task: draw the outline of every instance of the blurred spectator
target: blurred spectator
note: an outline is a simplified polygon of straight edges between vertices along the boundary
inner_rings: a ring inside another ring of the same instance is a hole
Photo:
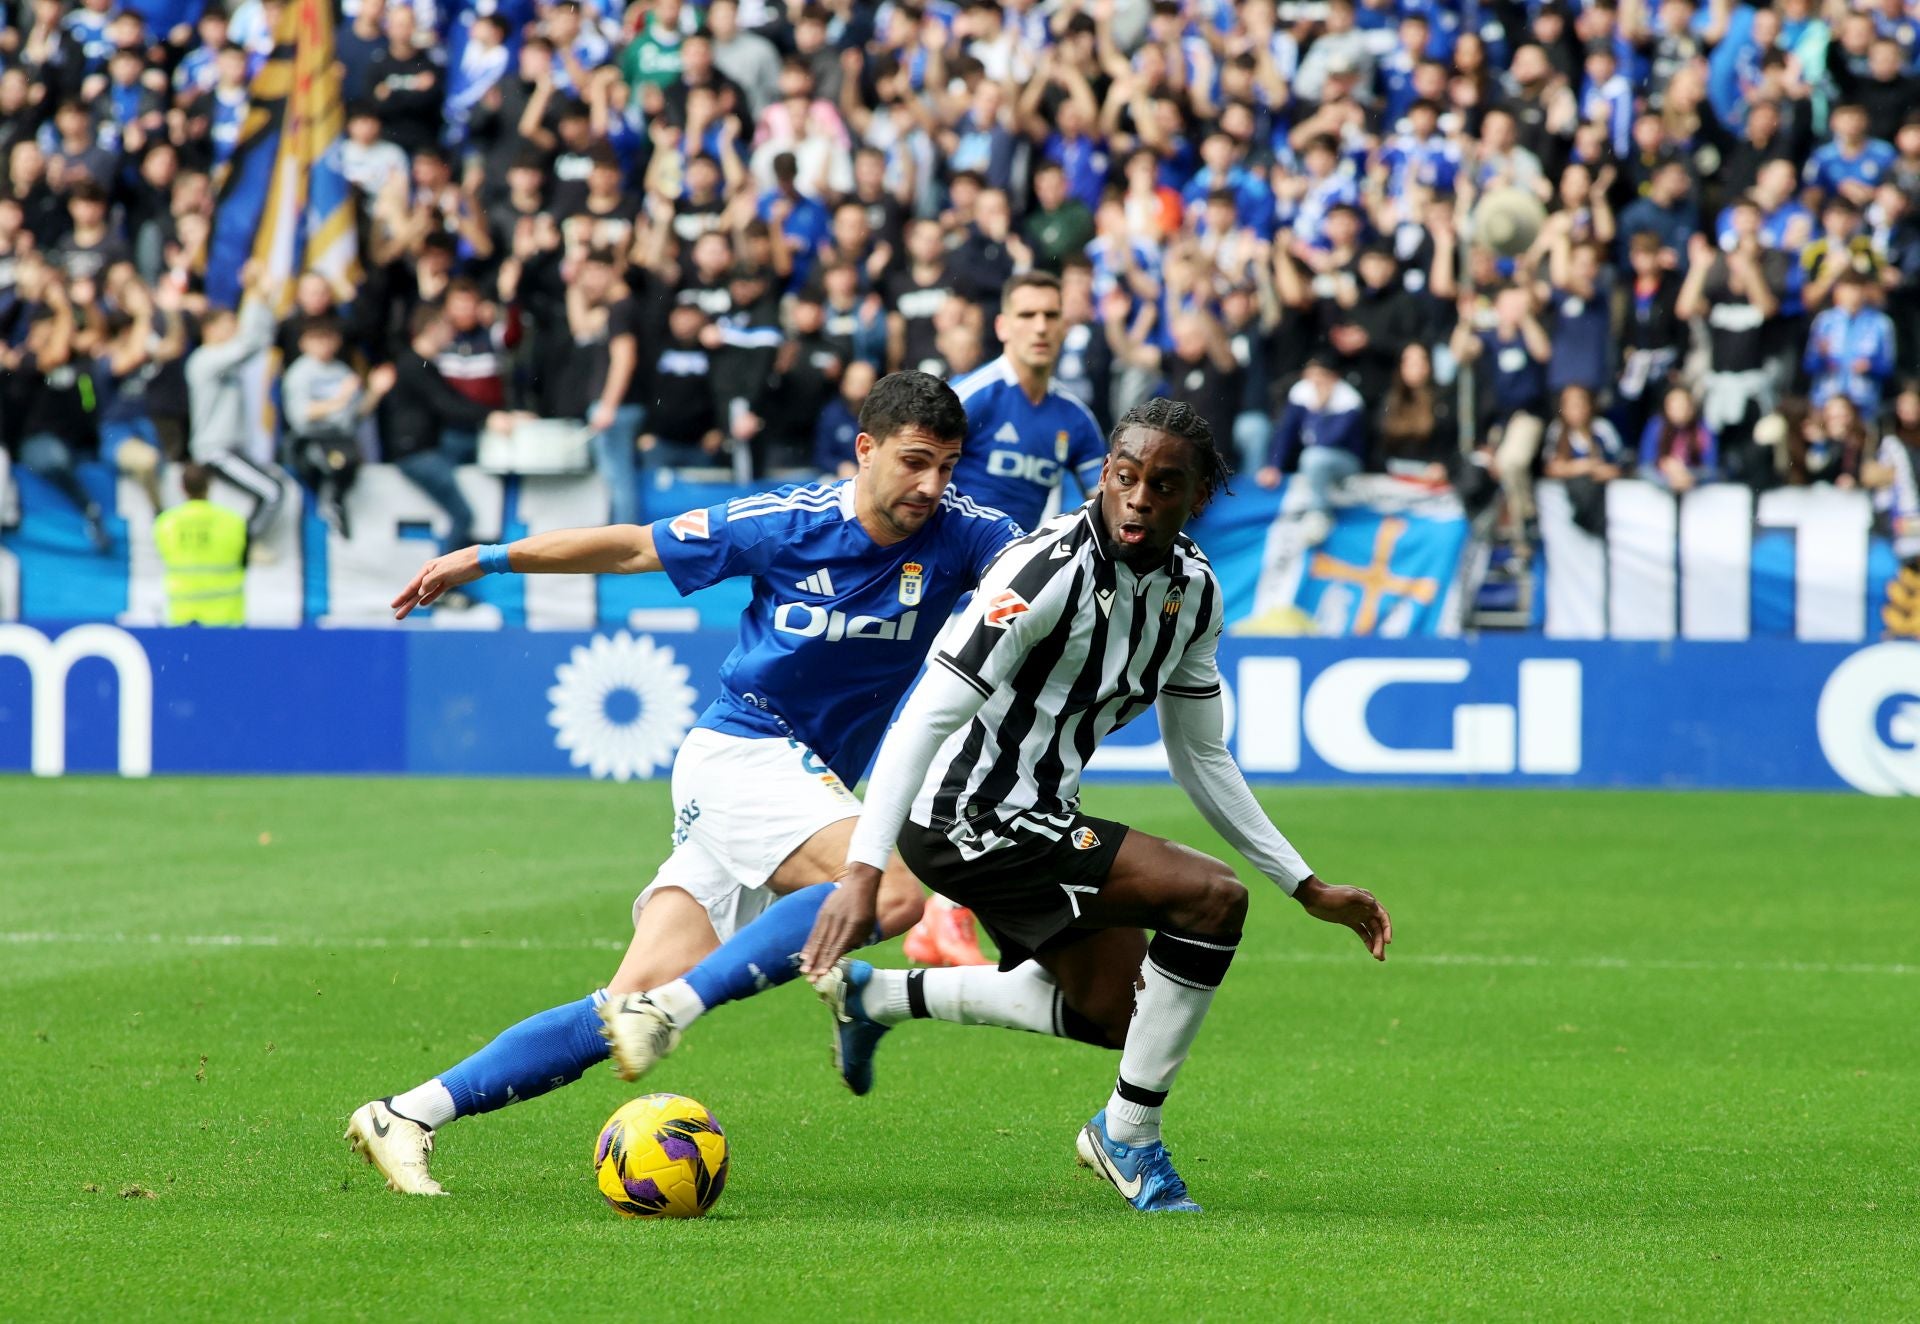
[[[858,419],[859,411],[876,379],[875,369],[870,363],[855,361],[849,365],[840,380],[839,390],[821,413],[816,427],[813,454],[814,467],[825,477],[834,479],[852,477],[859,469],[855,443],[860,430]]]
[[[739,24],[737,0],[711,0],[706,10],[713,65],[745,95],[747,113],[755,118],[779,96],[780,55],[773,43],[757,33],[742,30]]]
[[[96,394],[91,363],[77,352],[76,314],[63,273],[35,258],[20,262],[16,277],[23,335],[3,353],[10,388],[8,436],[18,436],[18,465],[55,487],[83,515],[89,539],[101,553],[113,548],[101,508],[81,484],[76,465],[99,454],[99,432],[92,408]]]
[[[152,534],[165,571],[164,584],[167,601],[167,624],[236,627],[245,624],[245,570],[249,538],[245,519],[208,500],[212,472],[201,464],[188,464],[182,470],[181,479],[186,501],[157,515]]]
[[[1240,392],[1235,407],[1231,436],[1235,453],[1234,466],[1239,472],[1255,472],[1263,461],[1271,430],[1274,342],[1283,314],[1262,240],[1244,273],[1221,294],[1220,329],[1240,371]],[[1069,319],[1076,305],[1073,284],[1067,285]],[[1101,408],[1094,409],[1104,428],[1109,424]]]
[[[1208,423],[1216,437],[1231,438],[1243,396],[1244,372],[1218,320],[1201,303],[1174,314],[1169,347],[1163,350],[1125,322],[1123,300],[1116,300],[1108,322],[1114,354],[1122,362],[1159,376],[1165,395],[1194,407]],[[1177,307],[1188,277],[1183,274],[1170,281],[1170,297]],[[1190,258],[1184,257],[1172,264],[1170,271],[1184,271]]]
[[[322,317],[301,323],[297,354],[281,381],[281,401],[287,429],[286,449],[295,475],[321,499],[322,508],[343,537],[351,536],[345,502],[361,465],[358,438],[360,422],[378,404],[379,392],[370,390],[353,368],[340,358],[345,335],[339,321]],[[381,380],[390,385],[390,368]]]
[[[1801,252],[1800,261],[1805,281],[1803,295],[1806,308],[1810,311],[1824,308],[1836,283],[1849,272],[1877,277],[1881,262],[1870,235],[1865,232],[1861,209],[1847,197],[1835,195],[1827,200],[1821,210],[1821,227],[1817,237]]]
[[[1624,355],[1618,379],[1619,413],[1625,435],[1638,436],[1649,410],[1656,404],[1669,376],[1688,349],[1690,335],[1687,323],[1681,319],[1676,308],[1682,278],[1662,262],[1659,237],[1642,233],[1629,243],[1630,277],[1623,330]]]
[[[1582,387],[1591,399],[1606,393],[1616,376],[1611,332],[1612,285],[1597,241],[1575,243],[1563,227],[1549,247],[1549,285],[1541,293],[1550,315],[1548,324],[1552,345],[1546,381],[1548,391],[1557,395],[1570,386]]]
[[[1622,240],[1630,241],[1635,234],[1652,233],[1660,239],[1663,247],[1677,254],[1687,253],[1690,238],[1699,232],[1698,209],[1692,194],[1692,182],[1685,163],[1669,158],[1654,169],[1642,195],[1622,212],[1619,218],[1619,232]]]
[[[108,226],[108,194],[105,187],[89,178],[82,178],[69,189],[66,195],[70,226],[65,237],[51,248],[49,257],[72,282],[97,280],[110,265],[131,262],[131,250]]]
[[[622,281],[617,256],[604,250],[589,254],[578,281],[569,291],[568,311],[577,347],[588,347],[584,395],[588,425],[594,430],[593,451],[596,467],[610,490],[612,523],[635,523],[641,518],[636,483],[638,439],[647,419],[648,355],[661,340],[660,302],[647,272],[635,268]]]
[[[1533,296],[1524,286],[1508,286],[1495,294],[1491,329],[1475,332],[1473,307],[1464,307],[1450,345],[1454,358],[1464,364],[1481,364],[1480,375],[1488,388],[1482,413],[1488,422],[1489,456],[1516,523],[1533,519],[1532,473],[1543,439],[1548,396],[1545,366],[1553,354],[1552,341],[1534,314]]]
[[[1895,395],[1892,419],[1879,445],[1873,465],[1863,466],[1863,484],[1873,489],[1876,508],[1886,520],[1896,555],[1908,565],[1920,564],[1920,384],[1909,382]]]
[[[1684,386],[1671,386],[1664,395],[1659,415],[1648,421],[1639,443],[1638,476],[1661,484],[1677,494],[1692,490],[1698,483],[1719,477],[1719,452],[1715,434],[1701,418],[1691,393]]]
[[[419,44],[415,11],[407,3],[392,3],[384,10],[386,43],[368,63],[369,92],[379,110],[384,137],[411,154],[438,142],[443,120],[444,78],[442,63],[435,50]]]
[[[278,514],[286,492],[283,478],[251,457],[256,427],[249,415],[248,374],[262,367],[274,337],[273,292],[264,268],[256,263],[243,276],[243,301],[240,312],[212,309],[200,324],[200,346],[186,358],[185,369],[190,408],[189,450],[193,459],[252,497],[255,505],[247,521],[249,537],[257,544]]]
[[[1911,72],[1912,54],[1892,33],[1870,37],[1864,74],[1856,69],[1857,54],[1849,49],[1846,58],[1829,58],[1828,71],[1838,95],[1861,108],[1869,141],[1888,142],[1895,136],[1905,114],[1920,103],[1920,80]],[[1874,32],[1873,20],[1868,19],[1861,36]],[[1829,126],[1839,138],[1839,129],[1831,122],[1838,109],[1830,114]],[[1842,49],[1830,47],[1830,57]]]
[[[1298,473],[1308,493],[1302,527],[1306,542],[1322,542],[1332,528],[1331,513],[1334,491],[1361,471],[1368,449],[1368,424],[1364,402],[1356,390],[1338,377],[1332,362],[1321,355],[1310,359],[1299,381],[1288,393],[1286,407],[1274,431],[1268,462],[1255,477],[1262,487],[1272,487],[1297,457]]]
[[[408,351],[396,356],[392,383],[381,402],[380,417],[383,457],[394,464],[447,514],[451,525],[444,543],[450,550],[473,543],[473,512],[460,492],[453,468],[460,457],[450,454],[442,439],[448,434],[476,434],[483,428],[510,433],[517,421],[514,415],[482,405],[455,388],[441,373],[435,363],[453,340],[454,330],[442,310],[423,305],[410,317]]]
[[[817,296],[805,291],[787,300],[783,339],[775,353],[765,398],[765,437],[761,445],[771,467],[786,470],[810,465],[818,438],[818,427],[830,403],[839,399],[838,389],[842,377],[852,361],[852,341],[827,331],[824,308]]]
[[[1618,433],[1607,419],[1596,415],[1593,393],[1585,386],[1570,383],[1559,391],[1557,416],[1546,432],[1544,476],[1564,482],[1576,525],[1596,535],[1605,533],[1605,484],[1621,475],[1625,451]]]
[[[1859,104],[1841,104],[1831,110],[1828,127],[1833,140],[1814,150],[1806,163],[1805,184],[1827,198],[1840,197],[1860,208],[1871,200],[1873,189],[1894,163],[1895,153],[1890,143],[1870,137],[1867,111]]]
[[[1036,265],[1041,269],[1059,273],[1066,258],[1082,253],[1095,234],[1093,215],[1083,200],[1069,193],[1065,169],[1058,162],[1046,161],[1036,167],[1032,181],[1035,204],[1025,220],[1024,229]]]
[[[1675,305],[1681,318],[1705,317],[1709,344],[1709,363],[1703,399],[1706,426],[1729,439],[1730,448],[1738,454],[1738,477],[1759,482],[1758,466],[1745,449],[1753,426],[1778,398],[1776,375],[1769,371],[1768,321],[1778,309],[1786,283],[1786,255],[1763,247],[1756,225],[1739,233],[1728,252],[1719,252],[1702,235],[1692,237],[1688,273]],[[1751,221],[1754,211],[1736,209],[1736,219]],[[1652,469],[1643,443],[1642,469]],[[1672,414],[1672,396],[1670,392],[1663,412]]]
[[[1421,300],[1406,291],[1392,247],[1383,241],[1362,248],[1357,264],[1357,277],[1342,272],[1333,298],[1323,302],[1319,314],[1342,376],[1369,401],[1381,400],[1398,364],[1399,348],[1423,337],[1428,322]]]
[[[1878,412],[1883,385],[1894,369],[1893,324],[1884,312],[1865,306],[1874,282],[1861,272],[1847,271],[1833,287],[1833,305],[1813,319],[1804,359],[1804,368],[1812,382],[1812,398],[1820,406],[1837,395],[1847,397],[1859,411],[1870,416]]]
[[[100,451],[119,471],[137,479],[155,510],[160,506],[158,471],[163,456],[162,443],[154,417],[148,388],[185,350],[186,336],[177,293],[169,292],[167,311],[161,312],[144,284],[124,266],[110,280],[115,311],[99,319],[96,370],[99,398]]]
[[[1915,197],[1891,181],[1884,181],[1877,190],[1875,203],[1868,213],[1870,240],[1879,262],[1884,309],[1892,324],[1897,372],[1908,376],[1920,370],[1920,219],[1915,216]]]
[[[1847,396],[1836,394],[1808,413],[1802,426],[1793,430],[1788,437],[1788,483],[1799,486],[1826,484],[1842,488],[1858,487],[1863,462],[1871,459],[1870,434],[1858,408]]]
[[[668,334],[657,355],[652,370],[654,392],[640,445],[651,461],[669,465],[717,463],[723,443],[712,377],[713,366],[710,348],[720,344],[718,331],[698,304],[684,303],[673,308],[669,316]]]
[[[1375,430],[1383,468],[1391,475],[1434,485],[1447,481],[1451,463],[1459,456],[1459,433],[1454,392],[1435,383],[1429,349],[1417,341],[1402,348],[1393,378],[1381,399]]]

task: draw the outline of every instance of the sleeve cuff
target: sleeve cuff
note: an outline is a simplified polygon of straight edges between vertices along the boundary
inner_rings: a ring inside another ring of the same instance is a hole
[[[946,653],[937,653],[934,659],[954,675],[985,698],[992,698],[992,688],[983,680]]]
[[[1216,684],[1208,687],[1196,687],[1172,685],[1164,685],[1159,693],[1164,695],[1178,698],[1199,700],[1217,697],[1223,693],[1220,685]]]

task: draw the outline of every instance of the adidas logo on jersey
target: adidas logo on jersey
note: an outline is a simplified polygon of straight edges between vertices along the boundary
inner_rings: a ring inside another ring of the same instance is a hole
[[[994,434],[995,441],[1018,443],[1020,439],[1019,433],[1011,422],[1005,422]]]
[[[809,575],[805,579],[796,582],[795,586],[805,592],[828,597],[836,596],[836,590],[833,585],[829,571],[823,568]]]

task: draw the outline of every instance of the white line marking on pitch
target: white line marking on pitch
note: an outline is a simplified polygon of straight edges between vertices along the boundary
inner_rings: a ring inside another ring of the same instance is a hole
[[[103,945],[377,951],[454,950],[557,952],[622,951],[628,943],[610,940],[553,941],[486,936],[393,938],[222,934],[177,935],[154,933],[70,933],[39,931],[0,931],[0,945]],[[1551,958],[1542,956],[1463,953],[1393,953],[1390,963],[1440,967],[1700,972],[1733,972],[1920,976],[1920,964],[1799,961],[1722,961],[1660,958],[1584,957]],[[1350,963],[1351,954],[1327,952],[1244,952],[1238,959],[1300,964]]]

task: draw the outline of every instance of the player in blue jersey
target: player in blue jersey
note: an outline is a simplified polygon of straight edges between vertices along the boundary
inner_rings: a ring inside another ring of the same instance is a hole
[[[1107,447],[1097,420],[1083,403],[1056,387],[1054,374],[1065,338],[1062,282],[1050,273],[1036,272],[1013,276],[1004,287],[994,330],[1004,347],[1004,354],[952,383],[968,415],[968,435],[954,478],[955,486],[983,504],[1005,512],[1026,529],[1039,527],[1066,473],[1071,472],[1083,496],[1096,488]],[[936,894],[927,899],[925,916],[906,936],[908,958],[929,965],[984,964],[971,915]]]
[[[400,617],[487,573],[665,573],[683,594],[736,575],[750,577],[754,590],[737,645],[720,670],[721,690],[675,756],[673,851],[634,904],[633,942],[606,989],[541,1013],[505,1031],[478,1053],[411,1090],[364,1105],[354,1113],[346,1138],[399,1192],[444,1194],[429,1172],[434,1129],[457,1117],[490,1111],[567,1084],[608,1053],[623,995],[658,987],[684,973],[780,894],[832,877],[841,865],[860,806],[848,786],[862,775],[937,632],[999,551],[1021,533],[1013,521],[948,487],[966,432],[965,413],[950,387],[928,374],[905,371],[878,382],[861,410],[857,477],[835,483],[783,488],[653,523],[551,532],[501,546],[462,549],[428,562],[393,602]],[[919,917],[922,889],[897,865],[876,927],[896,934]]]
[[[1053,379],[1065,335],[1061,282],[1052,274],[1035,272],[1013,277],[1005,287],[994,330],[1004,346],[1004,354],[952,383],[967,413],[968,433],[953,484],[980,503],[1005,512],[1024,528],[1037,528],[1065,474],[1071,471],[1083,496],[1097,487],[1107,444],[1096,418],[1083,403],[1058,388]]]

